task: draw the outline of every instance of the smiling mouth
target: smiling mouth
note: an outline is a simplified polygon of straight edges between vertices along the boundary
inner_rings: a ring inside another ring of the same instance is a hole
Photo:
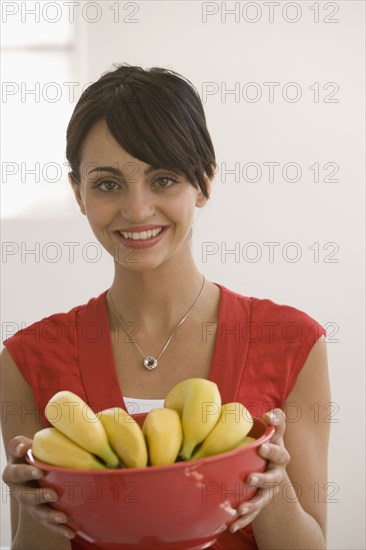
[[[122,238],[127,239],[139,241],[140,240],[142,241],[150,239],[155,237],[160,234],[163,230],[165,228],[161,227],[160,227],[155,229],[146,231],[136,232],[128,232],[118,231],[119,234]]]

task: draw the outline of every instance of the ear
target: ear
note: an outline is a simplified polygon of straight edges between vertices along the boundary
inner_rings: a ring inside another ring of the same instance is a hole
[[[199,187],[197,196],[196,207],[201,208],[206,205],[206,204],[208,200],[204,195],[201,189]],[[213,175],[210,179],[205,173],[204,178],[205,182],[207,191],[210,197],[214,177]]]
[[[69,181],[74,192],[75,196],[76,199],[79,205],[82,214],[86,215],[85,207],[83,201],[80,190],[80,184],[76,181],[72,175],[71,171],[69,174]]]

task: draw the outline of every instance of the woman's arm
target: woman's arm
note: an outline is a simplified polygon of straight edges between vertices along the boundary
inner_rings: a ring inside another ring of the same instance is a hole
[[[271,450],[269,458],[275,462],[281,451],[278,446],[286,448],[290,456],[290,460],[280,483],[278,492],[269,504],[262,509],[252,522],[253,529],[259,550],[272,550],[280,548],[286,550],[325,549],[327,525],[326,492],[328,455],[328,446],[330,426],[325,416],[329,417],[330,389],[327,361],[326,347],[323,336],[312,349],[291,393],[288,397],[284,408],[287,417],[286,430],[283,435],[279,433],[274,436],[275,445],[270,445]]]
[[[32,391],[30,387],[22,376],[6,347],[1,354],[1,385],[2,435],[7,455],[8,463],[3,473],[3,480],[10,487],[6,493],[10,495],[12,522],[13,550],[38,550],[71,550],[70,541],[62,534],[64,530],[72,532],[65,526],[55,523],[54,517],[60,513],[48,506],[45,498],[47,491],[36,486],[32,472],[35,468],[25,462],[24,455],[35,433],[44,427],[37,411]],[[25,444],[21,450],[15,450],[19,443]],[[17,438],[20,434],[25,437]],[[55,491],[50,492],[56,496]]]

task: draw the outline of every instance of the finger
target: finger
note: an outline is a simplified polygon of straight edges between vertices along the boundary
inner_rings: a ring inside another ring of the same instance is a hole
[[[264,458],[269,461],[268,465],[267,470],[277,466],[275,465],[287,465],[291,458],[289,453],[286,448],[281,445],[269,443],[265,443],[259,447],[258,451],[260,455]]]
[[[10,440],[8,446],[8,450],[10,457],[10,462],[13,459],[19,459],[24,457],[27,451],[32,445],[32,440],[24,436],[16,436]]]
[[[275,442],[282,438],[285,432],[286,428],[286,415],[282,409],[274,409],[270,411],[263,415],[263,420],[270,426],[274,426],[275,431],[271,438],[271,441]]]
[[[272,503],[275,497],[280,491],[279,484],[275,484],[267,488],[259,488],[255,496],[249,501],[239,506],[237,510],[239,514],[240,513],[245,512],[245,516],[255,513],[259,513],[267,504]]]
[[[29,481],[33,481],[42,478],[44,474],[42,470],[33,466],[25,464],[15,464],[9,463],[5,468],[3,472],[2,478],[4,483],[8,484],[15,483],[24,483]]]
[[[259,512],[267,505],[273,501],[275,496],[279,493],[279,485],[275,485],[267,489],[260,489],[257,494],[255,498],[248,503],[249,507],[249,513],[255,512],[255,511]]]
[[[74,538],[76,534],[71,528],[66,525],[68,518],[63,512],[57,511],[46,505],[42,505],[29,508],[29,513],[33,519],[40,522],[49,530],[58,535],[66,537],[70,539]]]
[[[275,483],[266,488],[259,488],[255,496],[250,500],[239,505],[237,509],[238,517],[230,526],[230,531],[234,532],[241,528],[243,528],[252,522],[262,509],[264,506],[273,501],[274,497],[279,491],[279,483]]]
[[[275,432],[271,438],[271,442],[275,442],[282,438],[286,428],[286,416],[283,410],[278,408],[276,408],[263,415],[263,420],[269,425],[273,425],[275,428]]]
[[[264,474],[260,474],[250,475],[247,483],[252,486],[260,488],[269,488],[273,486],[278,486],[283,481],[284,477],[284,472],[283,468],[274,468],[274,469]]]
[[[56,502],[59,498],[58,494],[54,490],[46,488],[39,488],[35,489],[24,486],[20,486],[17,491],[15,497],[18,501],[28,506],[35,506],[50,503]]]
[[[59,510],[55,510],[49,506],[44,504],[39,506],[34,506],[28,510],[32,518],[42,523],[48,528],[59,534],[64,534],[65,529],[69,531],[74,535],[76,534],[71,528],[66,525],[69,519],[67,515]]]
[[[43,487],[44,488],[35,488],[25,485],[14,485],[10,488],[13,489],[11,493],[17,501],[29,507],[55,502],[59,499],[59,497],[55,490]]]
[[[28,511],[32,518],[36,520],[45,524],[61,524],[61,523],[65,524],[68,520],[68,516],[64,512],[56,510],[50,506],[43,504],[39,504],[41,505],[31,507]]]
[[[241,516],[230,525],[229,530],[233,533],[237,532],[236,531],[245,527],[251,523],[259,513],[259,510],[257,510],[252,512]]]

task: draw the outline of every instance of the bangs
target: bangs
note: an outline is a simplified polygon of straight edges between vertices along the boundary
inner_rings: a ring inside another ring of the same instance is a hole
[[[185,174],[191,183],[197,185],[197,174],[195,173],[197,161],[197,153],[192,148],[192,143],[188,137],[192,138],[192,128],[184,118],[174,115],[182,109],[177,99],[172,95],[162,98],[159,89],[154,90],[154,85],[145,86],[141,83],[133,88],[125,83],[117,88],[105,107],[105,120],[109,130],[119,145],[128,153],[135,158],[156,168],[167,168]]]

